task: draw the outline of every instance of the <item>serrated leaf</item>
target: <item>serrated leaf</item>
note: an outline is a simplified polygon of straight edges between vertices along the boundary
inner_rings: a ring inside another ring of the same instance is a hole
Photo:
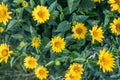
[[[52,3],[48,9],[49,9],[50,13],[52,13],[55,9],[57,6],[57,0],[56,1]]]
[[[45,4],[47,0],[40,0],[41,5],[44,5]]]
[[[35,4],[34,0],[30,0],[31,9],[32,8],[33,8]]]
[[[74,16],[73,14],[73,18],[72,21],[83,22],[89,18],[89,16],[83,15],[78,15]]]
[[[17,22],[17,20],[11,20],[7,27],[6,31],[13,27]]]
[[[86,10],[92,9],[96,7],[92,0],[82,0],[80,6],[82,8]],[[86,5],[87,5],[87,6],[86,7]]]
[[[67,0],[70,13],[72,13],[76,8],[79,4],[79,2],[82,0]]]
[[[64,31],[70,30],[71,26],[70,28],[70,25],[68,21],[65,21],[61,22],[58,26],[57,30],[54,32],[66,32]]]
[[[18,39],[23,39],[24,38],[23,35],[19,34],[16,34],[12,35],[13,38]]]

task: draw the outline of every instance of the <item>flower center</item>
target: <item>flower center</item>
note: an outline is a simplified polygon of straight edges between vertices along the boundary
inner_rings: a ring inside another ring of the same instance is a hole
[[[79,72],[80,71],[78,67],[75,67],[74,70],[75,72]]]
[[[120,0],[115,0],[118,5],[120,6]]]
[[[43,12],[42,10],[38,12],[38,16],[42,18],[44,17],[44,10]]]
[[[30,64],[34,64],[34,61],[33,60],[29,60],[28,63]]]
[[[116,29],[119,33],[120,31],[120,24],[117,24],[116,27]]]
[[[97,31],[93,31],[94,38],[95,37],[99,36],[98,35],[98,32]]]
[[[45,71],[43,70],[39,70],[39,74],[41,75],[44,75],[45,73]]]
[[[2,10],[0,10],[0,18],[1,18],[5,17],[6,11]]]
[[[3,49],[1,53],[2,55],[4,57],[8,55],[8,50],[4,49],[4,51]]]
[[[61,43],[59,42],[55,42],[55,47],[60,47],[61,45]]]
[[[40,40],[36,39],[35,38],[34,43],[39,43],[39,41]]]
[[[70,78],[73,79],[74,79],[74,77],[71,73],[70,75]]]
[[[81,34],[83,31],[81,28],[77,28],[76,31],[77,34]]]

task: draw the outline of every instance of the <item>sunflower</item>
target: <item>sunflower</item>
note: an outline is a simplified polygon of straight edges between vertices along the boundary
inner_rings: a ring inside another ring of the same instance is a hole
[[[120,35],[120,18],[116,19],[114,19],[112,24],[111,22],[110,24],[110,28],[112,32],[113,33],[117,33],[115,34]]]
[[[93,2],[95,2],[96,4],[96,2],[100,3],[102,1],[100,0],[93,0]]]
[[[61,51],[65,49],[66,41],[65,43],[64,38],[59,37],[61,36],[57,36],[53,38],[52,38],[51,42],[52,50],[57,53],[61,52],[63,52]]]
[[[69,68],[70,72],[72,72],[76,74],[80,74],[79,75],[83,74],[83,69],[81,65],[77,63],[72,63],[74,64],[71,64]]]
[[[32,45],[33,47],[37,47],[40,46],[41,42],[41,40],[39,38],[35,37],[32,39]]]
[[[101,65],[100,66],[101,69],[102,67],[103,72],[108,72],[106,71],[110,72],[114,70],[113,69],[115,66],[115,58],[113,58],[113,54],[108,51],[107,52],[105,48],[102,50],[100,50],[99,60],[98,60],[97,64]]]
[[[108,0],[108,2],[110,5],[112,9],[112,11],[116,11],[117,10],[120,14],[120,0]]]
[[[76,38],[79,39],[84,39],[87,32],[87,28],[85,27],[83,23],[78,23],[74,26],[73,26],[72,30],[73,34],[72,36],[76,39]]]
[[[48,72],[46,68],[42,66],[39,67],[35,69],[35,74],[38,79],[42,80],[47,78],[48,74]]]
[[[0,62],[5,61],[3,62],[7,63],[9,56],[10,58],[11,53],[13,53],[13,51],[9,50],[9,46],[5,43],[4,43],[0,45]]]
[[[36,6],[32,12],[33,19],[39,23],[43,23],[49,19],[50,15],[49,11],[48,11],[47,7],[38,5],[37,8]]]
[[[68,70],[65,75],[65,80],[81,80],[81,76],[83,73],[83,69],[81,65],[77,63],[74,63],[70,65]]]
[[[81,80],[81,79],[80,75],[67,71],[65,75],[65,80]]]
[[[24,66],[28,69],[32,69],[36,68],[38,64],[36,58],[30,56],[26,56],[24,60]]]
[[[11,18],[10,14],[12,14],[12,12],[8,12],[8,6],[6,5],[2,2],[2,4],[0,4],[0,23],[3,23],[5,26],[8,21],[8,19],[12,19]]]
[[[28,6],[28,2],[27,1],[23,1],[22,4],[23,7],[27,7]]]
[[[101,27],[98,28],[98,25],[94,25],[92,29],[93,30],[89,30],[92,37],[92,42],[93,44],[96,39],[98,42],[102,42],[102,40],[104,37],[103,33],[104,35],[104,33]]]

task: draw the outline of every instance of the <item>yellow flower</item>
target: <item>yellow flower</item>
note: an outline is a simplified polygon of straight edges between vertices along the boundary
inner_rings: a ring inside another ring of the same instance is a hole
[[[26,56],[24,60],[24,64],[25,68],[29,69],[33,69],[37,67],[38,64],[36,58],[30,56]]]
[[[28,2],[27,1],[23,1],[22,4],[23,7],[27,7],[28,6]]]
[[[79,75],[83,74],[83,69],[81,65],[77,63],[74,63],[70,65],[69,70],[69,71],[74,73],[75,74],[79,74]]]
[[[8,6],[3,3],[1,4],[0,5],[0,23],[4,23],[6,26],[6,24],[8,21],[8,19],[12,19],[11,18],[10,14],[12,14],[12,12],[8,12]]]
[[[81,65],[77,63],[74,63],[70,65],[68,70],[65,75],[65,80],[81,80],[81,76],[83,73],[83,69]]]
[[[3,62],[7,63],[9,56],[10,58],[11,53],[13,53],[13,51],[9,50],[9,46],[5,43],[4,43],[0,45],[0,62],[5,61]]]
[[[96,4],[96,2],[100,3],[102,1],[100,0],[93,0]]]
[[[66,41],[65,43],[64,38],[59,37],[61,36],[57,36],[53,38],[52,38],[51,42],[52,50],[57,53],[61,52],[63,52],[61,51],[65,49]]]
[[[65,75],[65,80],[81,80],[81,79],[80,75],[67,71]]]
[[[120,35],[120,18],[116,19],[114,19],[112,24],[111,22],[110,24],[110,28],[112,32],[113,33],[117,33],[115,34]]]
[[[49,19],[50,15],[49,11],[48,11],[47,7],[38,5],[35,9],[34,7],[34,10],[32,12],[33,19],[39,23],[43,23]]]
[[[98,60],[97,64],[101,65],[100,66],[101,69],[102,67],[103,72],[108,72],[106,71],[110,72],[114,70],[113,69],[115,66],[115,58],[113,58],[113,54],[108,51],[107,52],[105,48],[102,50],[100,50],[99,60]]]
[[[35,74],[38,79],[42,80],[47,78],[48,74],[48,72],[46,68],[42,66],[39,67],[35,69]]]
[[[32,45],[33,47],[37,47],[41,45],[41,40],[38,38],[36,37],[32,39]]]
[[[4,29],[3,27],[0,27],[0,31],[1,33],[5,30]]]
[[[73,35],[73,36],[76,40],[76,38],[79,39],[84,39],[87,32],[87,28],[85,27],[83,23],[79,23],[75,25],[75,27],[74,25],[72,29]]]
[[[117,10],[120,14],[120,0],[108,0],[108,2],[110,5],[112,9],[112,11],[116,11]]]
[[[27,44],[23,41],[21,43],[20,41],[20,46],[23,47]]]
[[[60,61],[56,60],[58,61],[55,61],[55,65],[59,66],[60,65]]]
[[[96,39],[98,42],[102,42],[102,40],[104,37],[103,33],[104,35],[104,33],[101,27],[98,28],[98,25],[94,25],[92,29],[91,31],[90,29],[90,33],[92,37],[92,42],[93,44]]]

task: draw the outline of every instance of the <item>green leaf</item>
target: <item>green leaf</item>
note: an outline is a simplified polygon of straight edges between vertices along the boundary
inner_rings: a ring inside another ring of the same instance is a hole
[[[89,16],[83,15],[78,15],[74,16],[73,14],[73,18],[72,21],[83,22],[89,18]]]
[[[32,37],[34,37],[36,32],[34,28],[33,29],[32,25],[30,25],[30,32]]]
[[[17,4],[23,3],[21,2],[24,0],[14,0],[13,2]]]
[[[35,4],[34,0],[30,0],[30,3],[32,9],[35,5]]]
[[[52,13],[55,9],[57,6],[57,0],[56,1],[52,3],[48,9],[49,9],[50,13]]]
[[[23,35],[19,34],[16,34],[12,35],[13,38],[18,39],[23,39],[24,38]]]
[[[6,31],[7,31],[14,26],[17,22],[17,20],[11,20],[6,29]]]
[[[61,22],[58,26],[57,30],[54,32],[66,32],[64,31],[70,30],[71,26],[70,28],[70,25],[68,21],[65,21]]]
[[[45,5],[45,4],[47,0],[40,0],[41,5]]]
[[[91,26],[95,25],[99,23],[99,20],[95,20],[89,19],[91,20],[87,20],[87,21]]]
[[[45,65],[46,67],[50,66],[54,64],[54,61],[52,60]]]
[[[70,13],[72,13],[76,8],[79,4],[81,0],[67,0],[68,5]]]
[[[92,0],[82,0],[80,6],[82,8],[86,10],[92,9],[96,7]]]

